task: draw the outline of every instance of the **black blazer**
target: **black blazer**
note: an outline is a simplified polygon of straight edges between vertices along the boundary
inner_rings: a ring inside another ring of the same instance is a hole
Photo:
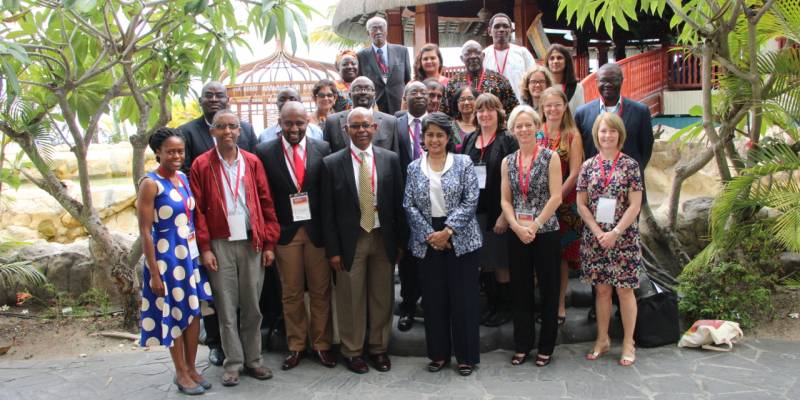
[[[323,139],[330,144],[331,152],[336,152],[342,149],[349,148],[350,144],[350,138],[345,129],[347,122],[347,117],[350,110],[340,112],[330,115],[326,119],[323,131]],[[378,127],[372,142],[374,146],[380,147],[398,153],[398,134],[396,131],[396,118],[390,115],[377,111],[373,111],[373,118]]]
[[[639,164],[641,172],[643,173],[651,157],[654,141],[650,111],[644,104],[624,98],[622,117],[627,136],[622,152],[634,158]],[[600,113],[600,98],[579,107],[575,114],[575,119],[583,140],[585,158],[587,159],[597,154],[592,137],[593,124]]]
[[[203,116],[199,118],[181,125],[179,128],[185,139],[185,161],[182,170],[187,175],[194,159],[214,147],[214,141]],[[237,141],[238,146],[248,152],[253,152],[258,142],[251,125],[248,122],[240,121],[241,126],[240,135]]]
[[[327,257],[341,256],[344,268],[349,271],[353,262],[358,236],[361,231],[360,222],[360,209],[350,148],[348,147],[323,158],[322,192],[325,208],[323,212],[323,227]],[[377,199],[378,214],[387,257],[392,265],[397,261],[398,247],[405,248],[407,244],[408,230],[402,202],[404,191],[398,155],[379,147],[372,146],[376,164],[376,175],[378,176]]]
[[[410,114],[406,113],[397,118],[396,125],[396,130],[398,133],[398,154],[400,161],[404,182],[406,181],[408,165],[413,161],[413,150],[408,130],[409,128],[409,120]]]
[[[497,132],[495,142],[484,156],[483,162],[486,164],[487,175],[485,189],[481,190],[479,202],[483,202],[486,206],[487,220],[490,227],[494,227],[494,222],[502,212],[500,205],[501,189],[501,167],[503,158],[517,150],[519,147],[515,138],[510,135],[506,129],[502,129]],[[476,130],[465,137],[463,146],[461,150],[463,154],[469,154],[470,149],[474,148],[477,140],[480,135],[480,130]]]
[[[283,245],[289,244],[300,227],[305,227],[311,241],[317,247],[323,247],[321,182],[322,168],[322,159],[331,153],[329,145],[325,142],[306,137],[307,160],[305,177],[301,191],[308,193],[312,219],[308,221],[294,222],[291,209],[290,196],[298,192],[286,163],[283,148],[283,140],[273,140],[257,145],[255,153],[264,165],[274,204],[277,218],[281,228],[278,244]]]
[[[387,46],[389,66],[389,74],[386,83],[383,81],[381,72],[376,60],[376,55],[371,45],[361,50],[357,54],[359,69],[359,74],[372,80],[375,86],[376,94],[376,103],[381,111],[392,115],[401,108],[402,99],[405,86],[411,79],[411,65],[406,47],[400,45],[388,44]]]

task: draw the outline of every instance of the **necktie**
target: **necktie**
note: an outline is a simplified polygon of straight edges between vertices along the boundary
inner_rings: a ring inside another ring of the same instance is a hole
[[[384,58],[382,49],[378,48],[376,52],[377,54],[377,58],[378,64],[380,69],[383,74],[387,74],[388,72],[388,67],[385,59]]]
[[[293,163],[294,171],[297,182],[298,190],[302,188],[304,180],[305,170],[305,164],[300,154],[299,145],[295,144],[296,145],[292,145],[293,149]]]
[[[374,206],[374,195],[372,191],[372,179],[370,166],[367,162],[368,152],[361,152],[360,154],[359,187],[359,202],[361,214],[360,225],[366,232],[370,232],[373,228],[375,223]]]
[[[414,135],[413,142],[414,140],[413,159],[417,160],[416,159],[420,156],[422,151],[421,146],[421,124],[419,119],[415,118],[413,121],[414,129]]]

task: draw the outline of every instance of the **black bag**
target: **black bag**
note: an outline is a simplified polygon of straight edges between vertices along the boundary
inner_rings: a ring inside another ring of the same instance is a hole
[[[655,294],[637,299],[638,312],[634,336],[636,345],[644,348],[660,346],[677,342],[680,337],[680,332],[678,314],[677,296],[673,293],[666,291],[654,283],[652,283],[655,289]]]

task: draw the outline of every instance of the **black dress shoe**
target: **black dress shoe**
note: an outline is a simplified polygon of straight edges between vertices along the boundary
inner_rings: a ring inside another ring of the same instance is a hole
[[[391,363],[389,358],[386,353],[381,353],[379,354],[370,354],[369,358],[372,364],[375,369],[381,372],[388,372],[391,368]]]
[[[413,315],[409,314],[402,314],[399,319],[398,322],[398,328],[401,332],[405,332],[410,330],[413,326],[414,322],[414,318]]]
[[[209,352],[208,359],[210,363],[216,366],[222,366],[225,359],[225,354],[221,348],[217,348],[211,347],[213,348],[209,348]]]
[[[281,367],[282,370],[288,370],[292,369],[298,365],[299,365],[300,361],[304,356],[303,352],[296,351],[292,351],[285,359]]]
[[[337,365],[336,358],[333,353],[329,350],[319,350],[314,352],[315,356],[320,363],[324,366],[328,368],[333,368]]]
[[[345,357],[344,360],[345,364],[349,370],[355,373],[359,374],[363,374],[369,372],[369,368],[368,366],[362,357],[359,356],[355,357]]]

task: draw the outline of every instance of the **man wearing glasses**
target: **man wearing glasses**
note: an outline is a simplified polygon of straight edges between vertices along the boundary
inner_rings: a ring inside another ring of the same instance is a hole
[[[185,139],[185,161],[182,170],[186,175],[190,176],[190,168],[195,159],[210,149],[214,148],[216,143],[210,132],[210,126],[217,111],[227,109],[228,99],[225,86],[219,82],[213,81],[203,86],[199,100],[203,116],[184,124],[179,127]],[[209,363],[218,366],[222,365],[225,358],[220,337],[218,319],[212,301],[202,307],[203,323],[206,334],[205,344],[209,347]],[[248,151],[254,151],[257,141],[252,126],[246,122],[241,122],[240,133],[237,142],[238,147]]]
[[[237,142],[240,135],[240,123],[236,115],[228,110],[220,110],[214,115],[210,132],[215,140],[215,147],[202,154],[194,161],[190,174],[190,185],[196,201],[195,225],[202,264],[208,271],[221,325],[220,330],[223,348],[226,354],[222,379],[223,386],[234,386],[238,384],[240,371],[259,380],[272,378],[272,372],[262,363],[260,330],[262,319],[259,304],[266,268],[272,265],[275,257],[274,252],[280,229],[264,168],[257,156],[238,147]]]
[[[387,23],[385,19],[376,16],[367,20],[366,27],[372,42],[371,46],[360,50],[357,54],[360,75],[367,77],[374,82],[376,91],[376,100],[379,110],[388,114],[393,115],[400,110],[404,87],[411,79],[411,68],[407,48],[401,45],[387,43]]]
[[[490,93],[494,95],[501,101],[506,115],[510,115],[513,108],[519,104],[515,93],[508,79],[500,73],[484,68],[484,60],[485,56],[481,45],[472,39],[462,45],[460,57],[467,71],[455,74],[449,81],[445,90],[445,100],[442,106],[445,113],[454,116],[458,110],[451,110],[450,103],[458,88],[469,85],[473,89],[473,93]]]
[[[335,274],[336,289],[335,293],[338,327],[341,340],[341,351],[346,366],[354,373],[363,374],[370,370],[362,356],[366,340],[369,359],[375,369],[381,372],[390,371],[391,365],[387,352],[391,329],[393,301],[393,271],[395,262],[402,257],[402,250],[407,242],[407,229],[405,213],[402,206],[403,180],[399,158],[395,153],[373,145],[377,127],[370,109],[356,106],[348,115],[345,128],[351,139],[346,147],[324,158],[322,172],[322,203],[326,205],[322,213],[326,257]]]
[[[372,118],[377,127],[372,138],[372,143],[376,146],[398,153],[399,149],[399,135],[407,132],[399,132],[395,117],[373,109]],[[350,146],[350,137],[346,130],[349,109],[329,116],[326,120],[323,132],[323,139],[330,144],[332,153]],[[353,107],[372,109],[375,102],[375,85],[369,78],[361,76],[355,79],[351,84],[349,95],[353,103]]]
[[[279,116],[285,104],[291,101],[298,102],[302,102],[301,96],[295,88],[287,87],[279,91],[276,98],[276,105]],[[258,136],[258,143],[264,143],[282,137],[282,129],[279,123],[276,122],[276,124],[263,130]],[[312,138],[318,140],[322,140],[322,130],[317,126],[313,124],[308,124],[307,135]]]

